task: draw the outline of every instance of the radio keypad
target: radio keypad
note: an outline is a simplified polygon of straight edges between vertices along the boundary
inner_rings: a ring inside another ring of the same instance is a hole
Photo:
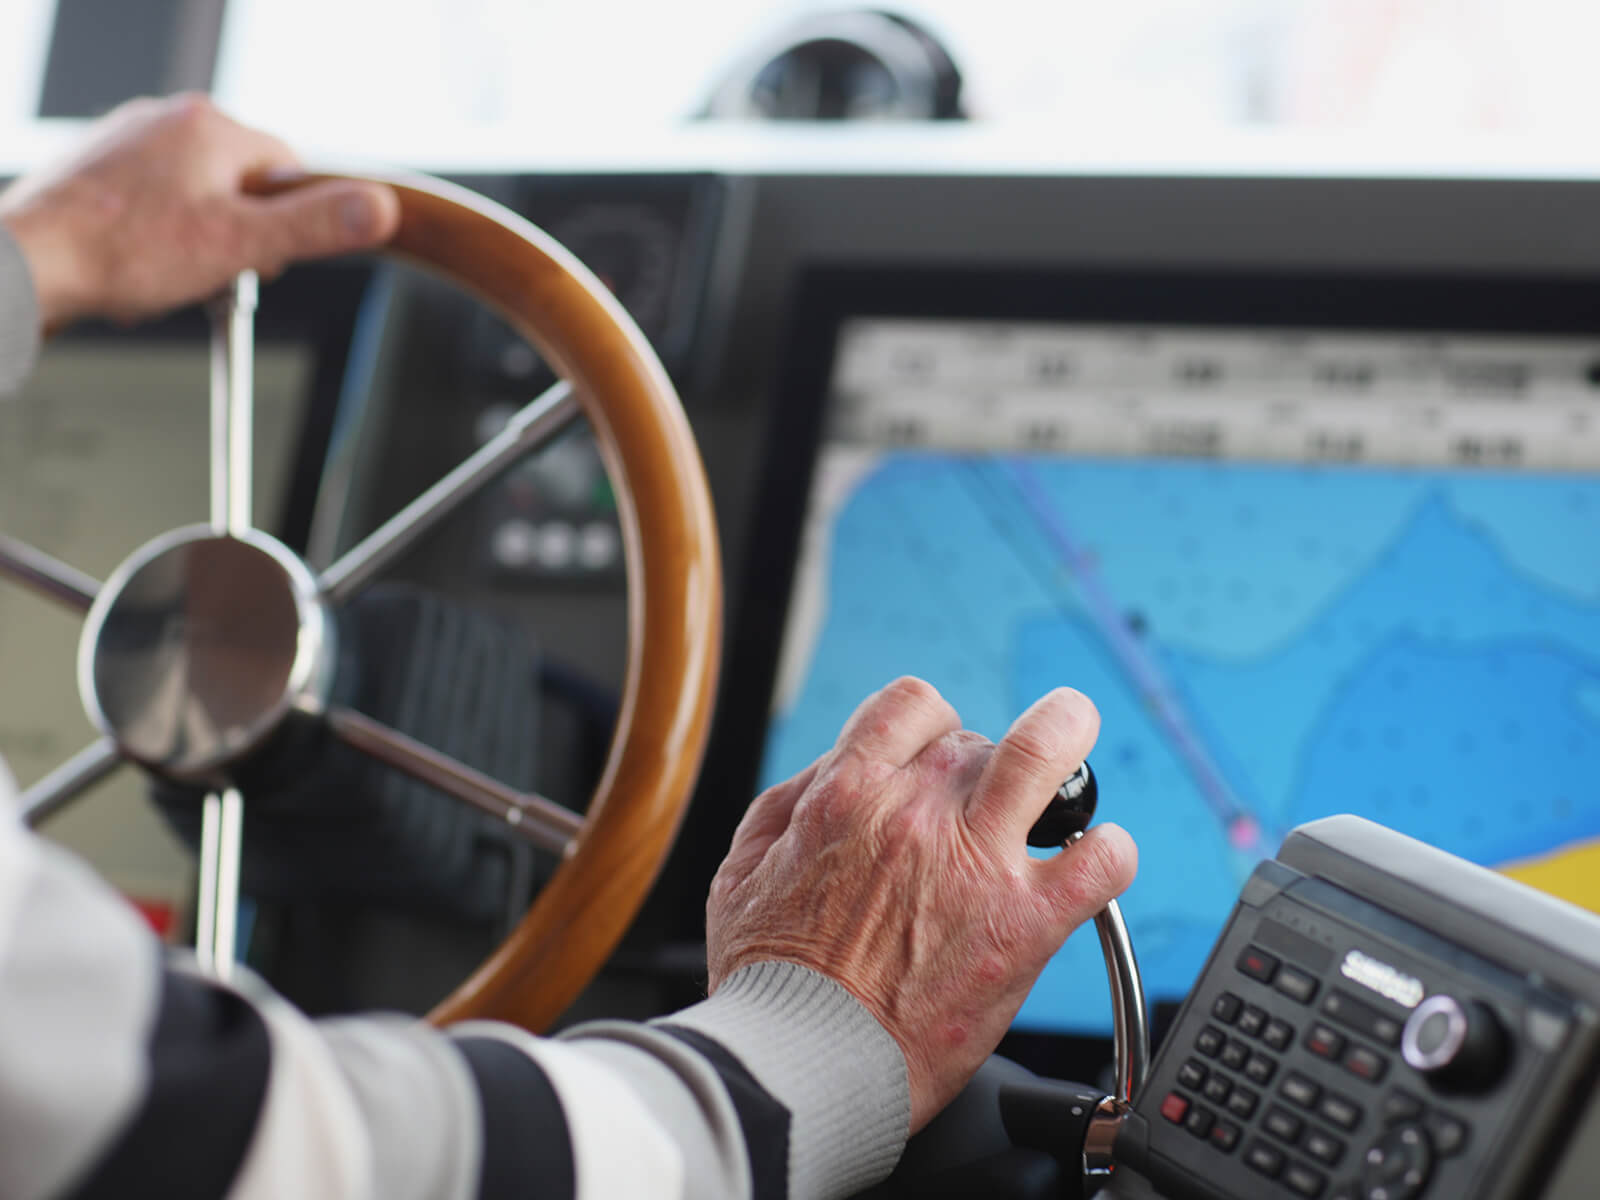
[[[1161,1114],[1221,1156],[1236,1154],[1256,1174],[1277,1182],[1263,1192],[1332,1200],[1421,1200],[1437,1161],[1463,1152],[1469,1139],[1468,1125],[1448,1113],[1433,1110],[1409,1092],[1393,1087],[1380,1099],[1359,1089],[1380,1085],[1391,1071],[1391,1057],[1383,1051],[1398,1045],[1402,1024],[1372,1004],[1315,976],[1296,963],[1251,943],[1238,953],[1234,966],[1249,981],[1217,992],[1201,1012],[1210,1014],[1177,1072],[1177,1085],[1196,1098],[1170,1092]],[[1354,1081],[1350,1095],[1331,1089],[1305,1070],[1285,1069],[1300,1064],[1338,1073]],[[1293,1015],[1285,1001],[1312,1008],[1315,1015],[1302,1026],[1275,1014]],[[1380,1124],[1369,1137],[1360,1132],[1370,1109]],[[1261,1091],[1269,1088],[1278,1102],[1262,1103]]]

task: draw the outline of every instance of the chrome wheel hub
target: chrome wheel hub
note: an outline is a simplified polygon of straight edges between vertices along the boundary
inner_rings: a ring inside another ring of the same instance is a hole
[[[319,710],[325,698],[332,659],[332,627],[310,572],[300,560],[272,537],[252,530],[233,537],[199,525],[166,533],[141,547],[113,573],[91,607],[78,650],[79,689],[89,718],[130,758],[180,781],[224,782],[231,766],[263,745],[291,712]]]

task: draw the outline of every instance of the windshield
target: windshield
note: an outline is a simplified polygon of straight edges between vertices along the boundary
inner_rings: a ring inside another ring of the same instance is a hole
[[[962,137],[1012,138],[1017,157],[1068,165],[1092,146],[1182,148],[1198,159],[1241,134],[1268,133],[1314,145],[1333,136],[1366,144],[1476,144],[1486,158],[1545,145],[1571,161],[1587,161],[1599,85],[1588,61],[1600,12],[1574,0],[1123,0],[1116,4],[1044,0],[912,0],[891,10],[941,49],[958,75]],[[233,111],[319,153],[425,164],[464,137],[475,153],[539,163],[554,152],[631,162],[659,151],[663,131],[686,136],[690,120],[714,108],[718,91],[832,18],[889,11],[801,0],[686,0],[658,6],[608,0],[269,0],[213,0],[218,32],[209,72],[217,98]],[[71,9],[115,9],[105,0],[12,0],[0,10],[0,129],[25,127],[38,113],[47,67],[65,48],[50,45],[57,16]],[[909,136],[903,124],[869,134],[879,142]]]
[[[1083,138],[1150,138],[1240,129],[1471,136],[1591,137],[1599,85],[1589,62],[1600,11],[1572,0],[1123,0],[1115,4],[1062,0],[920,0],[895,7],[942,43],[961,74],[963,110],[977,123],[1031,129],[1042,154],[1055,155]],[[221,96],[264,120],[276,116],[296,127],[384,118],[524,131],[533,143],[553,127],[573,133],[672,126],[702,110],[718,81],[748,55],[776,45],[809,14],[840,13],[842,5],[773,0],[701,0],[655,5],[603,0],[582,5],[550,0],[235,0],[225,27],[217,77]]]

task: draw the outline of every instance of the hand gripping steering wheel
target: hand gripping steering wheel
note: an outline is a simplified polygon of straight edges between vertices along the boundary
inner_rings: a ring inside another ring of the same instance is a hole
[[[208,791],[202,825],[197,953],[221,975],[232,965],[243,799],[251,762],[314,724],[356,749],[504,821],[515,831],[562,856],[562,863],[507,941],[430,1014],[437,1021],[494,1016],[538,1031],[558,1016],[605,961],[638,909],[669,848],[690,794],[708,732],[720,647],[721,578],[714,519],[703,468],[675,393],[645,339],[609,292],[561,246],[513,213],[460,188],[422,177],[383,178],[399,195],[402,218],[389,250],[440,274],[487,302],[538,349],[562,379],[521,411],[500,434],[320,574],[250,522],[254,275],[246,274],[212,304],[210,521],[164,533],[137,549],[104,583],[0,533],[0,573],[86,616],[78,653],[78,691],[99,738],[22,795],[24,819],[33,825],[124,763]],[[586,815],[511,788],[356,711],[328,703],[336,631],[331,615],[408,547],[518,458],[553,439],[581,416],[589,421],[615,491],[628,577],[628,649],[620,709],[605,770]]]

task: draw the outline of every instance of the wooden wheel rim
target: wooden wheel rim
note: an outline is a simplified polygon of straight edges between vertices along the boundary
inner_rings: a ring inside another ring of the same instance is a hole
[[[504,208],[464,189],[422,176],[344,175],[393,186],[402,214],[388,251],[429,269],[489,304],[571,382],[598,444],[616,495],[628,582],[626,672],[609,755],[586,818],[563,863],[505,942],[428,1015],[437,1024],[471,1018],[503,1019],[537,1031],[545,1028],[568,1006],[605,961],[631,922],[660,868],[686,809],[708,735],[720,651],[721,569],[712,506],[701,460],[676,394],[648,343],[611,293],[573,256],[541,230]]]

